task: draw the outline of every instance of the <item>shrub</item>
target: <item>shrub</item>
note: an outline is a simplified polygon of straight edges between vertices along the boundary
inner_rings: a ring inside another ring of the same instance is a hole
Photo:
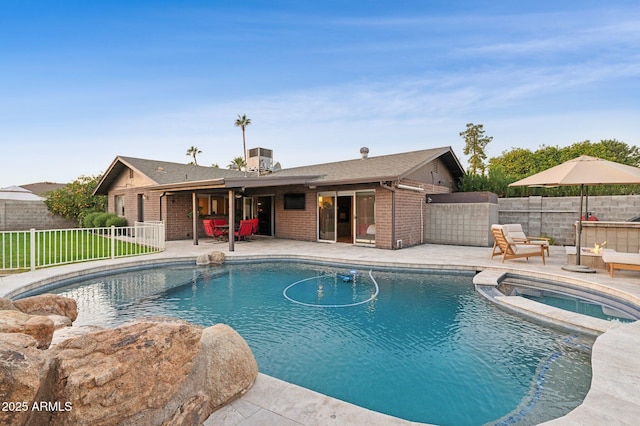
[[[93,226],[96,227],[104,227],[106,226],[106,222],[109,218],[113,216],[113,214],[111,213],[101,213],[94,218],[93,222]]]
[[[82,226],[85,228],[90,228],[94,227],[94,221],[97,216],[103,214],[103,212],[91,212],[84,216],[83,220],[82,221]]]
[[[123,227],[127,225],[127,221],[126,218],[118,216],[114,214],[112,214],[106,221],[105,226],[108,227],[114,226],[117,227]]]

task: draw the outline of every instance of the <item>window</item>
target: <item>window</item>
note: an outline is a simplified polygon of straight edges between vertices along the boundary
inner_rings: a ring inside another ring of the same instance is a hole
[[[197,202],[200,216],[201,215],[208,215],[212,212],[210,212],[210,207],[209,196],[207,195],[205,196],[198,196],[197,198]]]
[[[124,216],[125,214],[125,199],[124,195],[116,195],[115,198],[115,214],[119,216]]]
[[[290,194],[284,194],[284,210],[305,210],[306,204],[305,193],[292,193]]]

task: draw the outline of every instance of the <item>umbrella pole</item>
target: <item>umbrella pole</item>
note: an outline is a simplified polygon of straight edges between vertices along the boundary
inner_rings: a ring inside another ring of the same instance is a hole
[[[581,265],[581,246],[582,224],[583,202],[583,195],[584,185],[580,185],[580,211],[578,224],[577,229],[576,253],[576,265]]]

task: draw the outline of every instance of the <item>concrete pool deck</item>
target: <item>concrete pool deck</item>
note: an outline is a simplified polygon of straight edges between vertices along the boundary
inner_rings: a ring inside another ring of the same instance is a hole
[[[601,292],[623,297],[640,307],[640,272],[620,271],[612,277],[603,269],[594,274],[581,274],[560,269],[567,261],[564,247],[551,247],[551,255],[543,266],[540,258],[518,259],[502,263],[498,257],[490,260],[491,248],[438,245],[429,244],[392,251],[344,244],[329,244],[258,238],[252,241],[235,243],[235,252],[228,252],[228,244],[203,240],[195,247],[191,241],[167,242],[166,250],[161,253],[137,257],[68,265],[19,274],[0,277],[0,296],[7,297],[17,294],[24,288],[34,288],[58,278],[82,275],[87,271],[94,272],[107,271],[115,267],[146,265],[169,260],[194,260],[199,255],[216,251],[224,252],[228,259],[249,260],[256,259],[283,258],[357,264],[366,263],[380,265],[476,271],[499,277],[503,272],[564,282]],[[260,374],[254,386],[241,398],[212,414],[204,425],[319,425],[334,424],[409,425],[414,423],[375,412]],[[640,414],[640,321],[633,323],[614,326],[597,339],[592,352],[593,375],[591,388],[582,404],[566,416],[546,423],[556,425],[636,424]],[[546,314],[552,316],[555,312],[551,311]]]

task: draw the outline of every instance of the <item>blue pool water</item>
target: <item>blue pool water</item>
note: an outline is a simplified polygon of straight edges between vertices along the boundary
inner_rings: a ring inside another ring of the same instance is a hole
[[[581,403],[591,383],[590,348],[593,341],[581,336],[572,336],[531,323],[502,311],[475,293],[470,275],[451,274],[439,275],[426,272],[392,272],[294,263],[233,264],[212,268],[177,267],[157,268],[91,278],[56,291],[79,301],[79,315],[75,325],[89,324],[113,326],[144,315],[163,315],[177,317],[206,326],[221,322],[228,324],[240,333],[251,347],[261,372],[370,409],[414,421],[446,425],[511,424],[534,424],[563,415]]]
[[[595,302],[580,298],[561,294],[556,292],[545,290],[536,290],[532,291],[528,289],[516,293],[516,294],[534,301],[556,307],[561,309],[610,321],[629,322],[635,321],[635,319],[625,315],[624,313]]]

